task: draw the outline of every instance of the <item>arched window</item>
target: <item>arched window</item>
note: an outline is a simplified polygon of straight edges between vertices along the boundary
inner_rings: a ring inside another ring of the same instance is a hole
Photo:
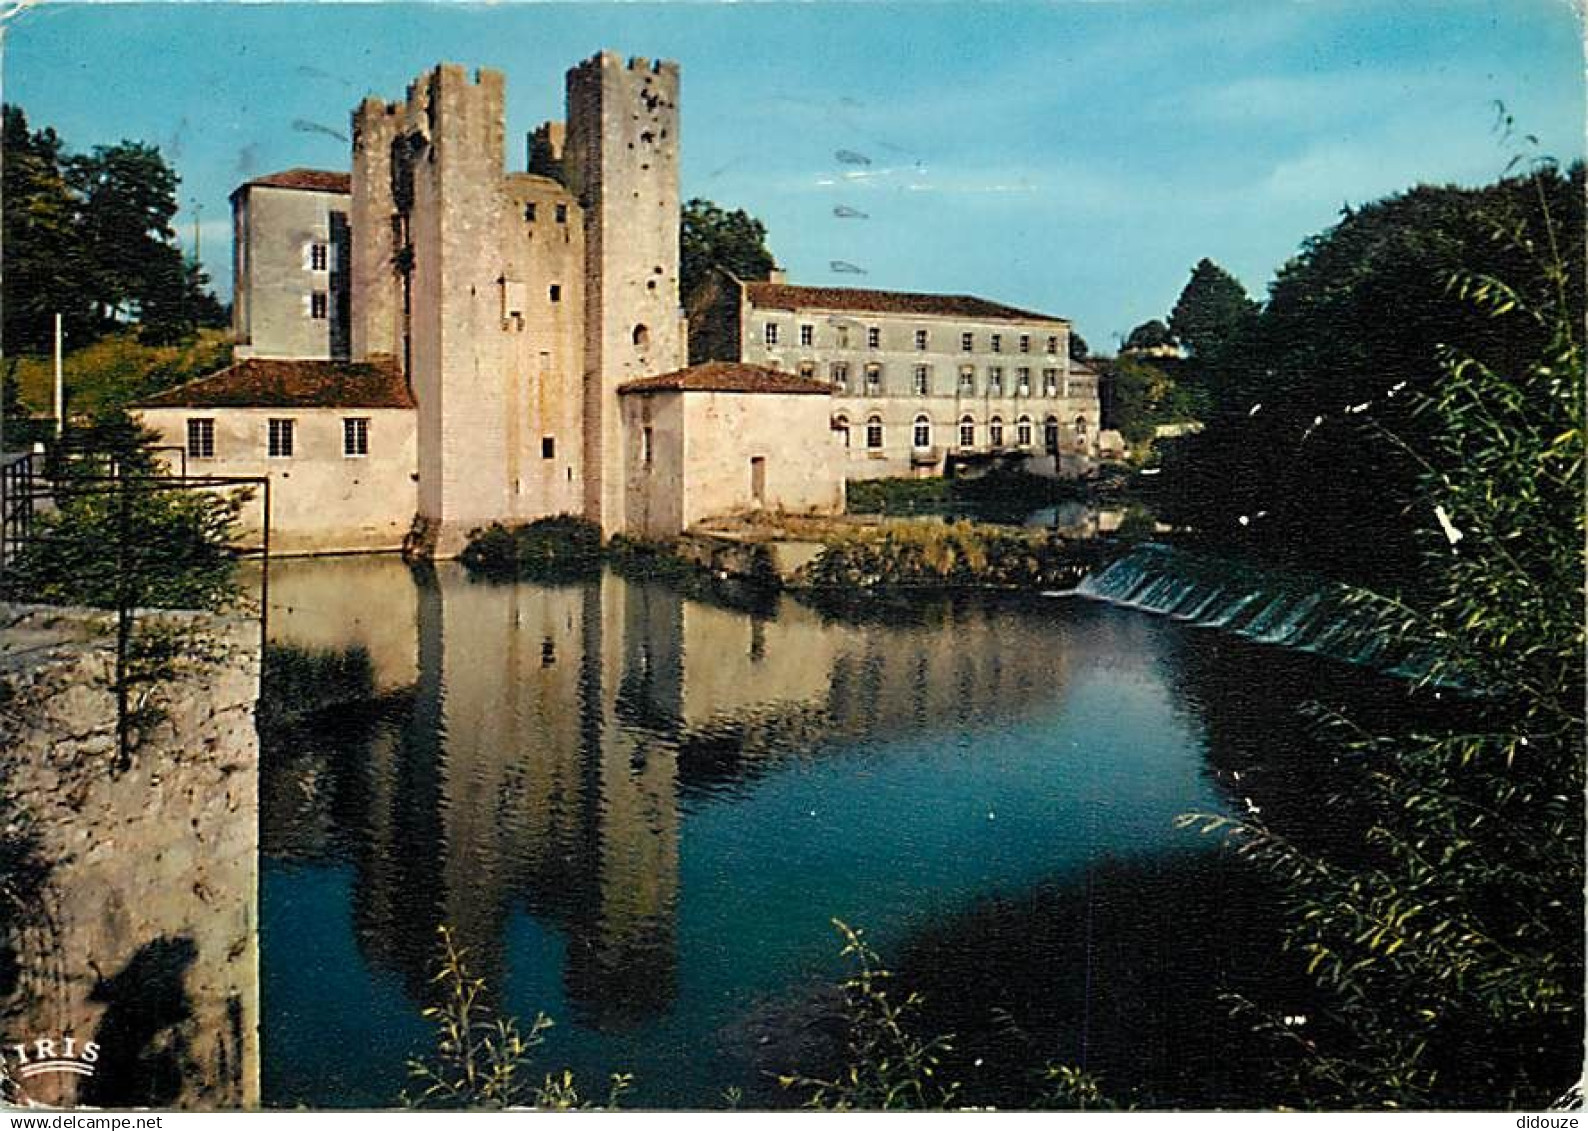
[[[847,416],[839,415],[833,419],[831,426],[835,438],[843,448],[849,448],[851,443],[850,434],[850,423]]]
[[[866,428],[866,448],[873,450],[881,449],[883,445],[883,426],[881,417],[874,414],[867,419]]]
[[[914,418],[912,439],[914,448],[918,450],[925,450],[931,447],[931,421],[924,413]]]
[[[1019,447],[1030,447],[1032,443],[1032,422],[1030,417],[1023,415],[1018,419],[1016,429],[1016,442]]]
[[[1044,448],[1049,453],[1057,453],[1059,446],[1059,422],[1055,416],[1049,415],[1044,422]]]
[[[996,448],[1002,446],[1004,441],[1003,430],[1003,423],[1000,417],[994,416],[989,422],[989,446]]]
[[[962,448],[970,448],[975,446],[975,425],[973,417],[967,414],[960,419],[959,426],[959,443]]]
[[[647,326],[642,323],[634,326],[632,333],[632,341],[634,346],[642,350],[648,347],[649,343],[649,334]]]
[[[1084,415],[1079,415],[1075,421],[1075,429],[1077,436],[1084,437],[1087,432],[1087,422]]]

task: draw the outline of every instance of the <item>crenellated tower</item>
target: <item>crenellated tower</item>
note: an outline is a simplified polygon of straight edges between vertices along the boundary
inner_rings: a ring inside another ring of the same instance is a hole
[[[567,75],[566,135],[561,164],[567,186],[583,209],[585,261],[584,422],[585,514],[609,533],[624,530],[624,447],[616,389],[622,383],[684,367],[687,357],[686,333],[679,298],[679,70],[677,64],[603,52],[574,67]]]

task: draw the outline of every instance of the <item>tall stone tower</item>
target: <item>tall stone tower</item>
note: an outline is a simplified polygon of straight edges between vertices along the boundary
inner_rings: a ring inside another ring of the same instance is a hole
[[[504,82],[501,72],[481,69],[471,77],[461,65],[441,64],[416,80],[401,105],[368,100],[354,114],[353,210],[355,227],[353,269],[359,301],[353,328],[354,356],[394,353],[403,366],[418,405],[417,432],[418,515],[428,525],[436,553],[448,557],[461,549],[469,529],[513,517],[512,485],[506,479],[509,383],[516,377],[503,360],[500,219],[503,208]]]
[[[601,53],[573,68],[567,75],[567,116],[563,166],[567,186],[582,207],[585,229],[584,467],[586,516],[610,533],[624,530],[624,443],[616,388],[624,382],[681,368],[686,364],[687,344],[679,298],[679,70],[677,64]]]

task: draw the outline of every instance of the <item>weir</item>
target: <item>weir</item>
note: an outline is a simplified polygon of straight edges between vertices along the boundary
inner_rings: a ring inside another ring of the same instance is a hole
[[[1163,615],[1201,627],[1218,629],[1264,644],[1293,648],[1408,678],[1419,678],[1430,670],[1427,652],[1386,635],[1376,617],[1343,584],[1150,542],[1085,578],[1075,591],[1078,595],[1120,606]]]

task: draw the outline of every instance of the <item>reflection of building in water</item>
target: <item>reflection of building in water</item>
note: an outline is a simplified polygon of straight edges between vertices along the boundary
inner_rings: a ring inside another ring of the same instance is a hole
[[[402,971],[413,993],[424,988],[436,923],[451,924],[480,976],[501,985],[508,917],[517,905],[567,935],[566,989],[579,1020],[601,1028],[620,1028],[666,1009],[674,992],[681,796],[687,791],[754,777],[784,759],[819,755],[825,742],[900,738],[932,727],[971,727],[1051,701],[1064,676],[1064,658],[1050,653],[1039,630],[975,604],[941,606],[925,623],[862,626],[835,621],[786,599],[768,616],[754,616],[613,576],[562,587],[476,584],[445,564],[432,582],[391,599],[416,611],[418,669],[410,717],[400,733],[377,722],[355,737],[365,756],[334,759],[356,780],[300,801],[286,788],[271,793],[285,804],[363,806],[334,820],[360,829],[355,913],[362,947],[374,960]],[[267,816],[276,831],[316,824]]]

